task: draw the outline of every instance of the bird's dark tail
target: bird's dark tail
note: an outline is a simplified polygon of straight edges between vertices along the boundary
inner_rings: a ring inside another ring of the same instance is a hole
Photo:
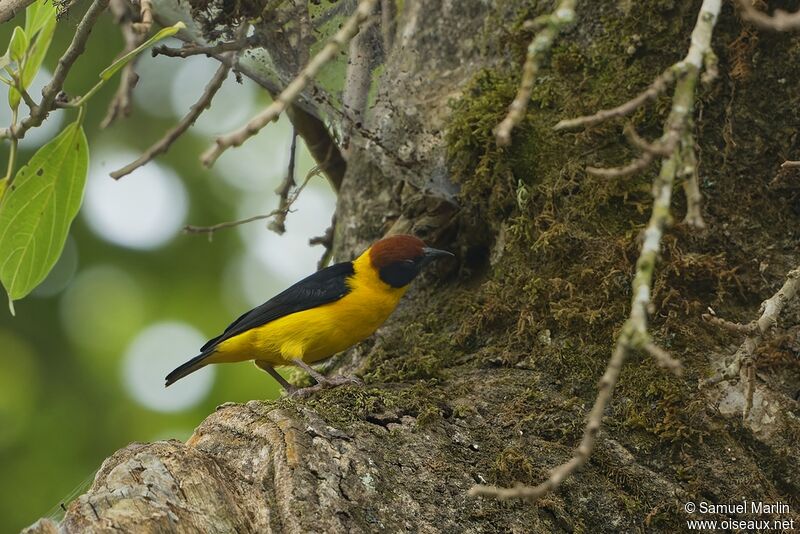
[[[204,352],[176,368],[165,377],[165,387],[168,387],[178,380],[200,369],[209,363],[205,361],[211,354],[211,352]]]

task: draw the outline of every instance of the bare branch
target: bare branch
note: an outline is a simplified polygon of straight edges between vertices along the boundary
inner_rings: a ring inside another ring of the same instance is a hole
[[[313,176],[319,174],[320,170],[319,166],[315,166],[307,174],[303,182],[289,197],[285,205],[274,210],[266,214],[254,216],[239,220],[220,223],[210,226],[201,226],[187,225],[182,230],[187,233],[206,233],[211,240],[214,233],[219,230],[233,227],[259,220],[263,220],[281,215],[285,216],[299,197],[300,194]]]
[[[325,125],[320,119],[293,103],[287,108],[286,113],[292,124],[304,141],[307,148],[321,169],[325,173],[332,188],[338,192],[341,186],[346,169],[346,163],[338,146]]]
[[[683,222],[696,229],[704,229],[706,225],[702,215],[702,196],[699,186],[698,166],[691,129],[691,116],[681,116],[679,122],[675,122],[664,133],[659,141],[651,144],[639,137],[632,125],[627,124],[624,131],[629,143],[643,151],[642,155],[624,166],[612,168],[586,167],[587,173],[603,177],[622,177],[631,175],[643,170],[653,161],[654,156],[667,157],[677,149],[678,177],[683,179],[683,186],[687,201],[687,212]],[[627,102],[614,108],[597,112],[593,115],[560,121],[553,129],[564,130],[593,125],[611,118],[628,115],[650,100],[662,93],[669,85],[696,65],[697,71],[702,71],[701,82],[707,85],[718,76],[718,60],[710,45],[703,50],[690,50],[686,58],[665,70],[646,90]]]
[[[500,498],[515,498],[538,499],[558,487],[564,479],[585,464],[591,454],[602,423],[603,415],[609,404],[623,364],[628,355],[635,350],[655,350],[648,332],[647,320],[654,269],[660,251],[663,232],[671,218],[670,209],[672,192],[679,169],[679,151],[675,149],[670,156],[662,161],[661,169],[653,185],[653,207],[646,230],[632,285],[632,298],[630,315],[622,327],[610,360],[600,381],[596,400],[589,415],[582,440],[571,459],[552,470],[547,480],[535,487],[518,486],[508,489],[485,486],[475,486],[470,491],[470,495],[482,495]],[[703,57],[706,50],[710,49],[711,36],[721,7],[721,0],[704,0],[691,39],[691,44],[686,57],[678,64],[684,73],[677,81],[670,113],[664,126],[664,138],[676,131],[680,131],[688,121],[694,108],[695,90],[703,64]],[[664,360],[665,366],[675,366],[670,361]],[[664,359],[661,349],[655,349],[659,356]]]
[[[687,211],[684,220],[685,223],[694,228],[700,230],[706,228],[706,225],[702,215],[702,195],[699,188],[698,164],[694,147],[694,138],[687,127],[687,130],[680,141],[681,149],[681,155],[680,159],[681,165],[678,175],[685,179],[683,185],[685,194],[687,201]]]
[[[671,129],[664,133],[660,139],[653,143],[649,143],[638,135],[632,125],[628,124],[624,129],[625,136],[631,144],[643,151],[642,155],[625,166],[612,168],[586,167],[587,173],[603,177],[622,177],[632,175],[646,168],[653,160],[655,156],[664,157],[670,156],[675,150],[678,143],[678,138],[679,134],[675,129]]]
[[[275,99],[272,104],[253,118],[244,126],[238,130],[217,138],[215,144],[211,147],[201,156],[201,160],[206,167],[211,166],[222,153],[229,148],[239,146],[262,129],[267,124],[277,119],[284,110],[295,100],[310,81],[316,76],[320,69],[340,51],[358,31],[360,26],[372,12],[377,0],[360,0],[355,13],[349,18],[316,56],[304,67],[300,73]]]
[[[179,48],[171,48],[164,45],[160,45],[153,48],[151,52],[153,57],[160,55],[171,57],[185,58],[195,55],[205,55],[209,57],[213,57],[217,54],[221,54],[225,52],[240,51],[256,46],[257,42],[254,38],[248,38],[244,37],[238,40],[218,43],[214,45],[204,46],[188,44]]]
[[[135,65],[138,59],[138,55],[124,66],[120,75],[120,80],[118,88],[110,104],[106,115],[100,125],[103,129],[108,127],[118,118],[124,118],[130,114],[133,89],[137,83],[139,78],[135,70]],[[125,43],[125,47],[120,57],[132,51],[144,42],[146,36],[134,30],[133,25],[134,12],[131,5],[125,0],[110,0],[109,7],[115,18],[115,22],[119,25]]]
[[[19,13],[25,10],[35,0],[0,0],[0,24],[4,23],[12,19]]]
[[[134,30],[140,34],[147,34],[151,29],[153,22],[153,17],[151,0],[139,0],[140,4],[141,21],[133,24],[132,26]]]
[[[297,131],[293,128],[290,150],[290,155],[288,167],[286,175],[281,183],[276,190],[276,193],[279,197],[279,212],[267,227],[281,236],[286,231],[285,220],[288,213],[289,195],[292,188],[296,186],[295,177],[296,146],[297,138]]]
[[[41,124],[55,105],[57,97],[62,90],[66,78],[75,61],[84,52],[85,46],[94,25],[100,15],[108,6],[109,0],[94,0],[78,25],[69,47],[59,60],[51,80],[42,90],[42,100],[36,108],[31,110],[31,114],[19,124],[0,131],[0,139],[10,137],[17,139],[22,139],[28,130]]]
[[[612,177],[623,177],[632,175],[644,169],[653,161],[654,157],[653,152],[644,152],[640,157],[621,167],[604,168],[600,167],[586,167],[586,172],[596,176],[611,178]]]
[[[193,125],[201,114],[211,106],[211,102],[214,96],[226,79],[230,70],[229,64],[221,63],[218,69],[205,88],[203,93],[197,102],[190,107],[190,111],[182,118],[176,126],[168,131],[161,139],[151,146],[138,158],[133,162],[109,174],[112,178],[118,179],[129,174],[138,168],[144,165],[160,154],[166,153],[174,142],[187,130]]]
[[[632,124],[628,123],[625,127],[623,131],[630,144],[644,152],[665,157],[670,155],[674,149],[674,136],[669,136],[667,142],[658,141],[654,143],[650,143],[639,136]]]
[[[677,143],[678,135],[676,131],[672,130],[667,131],[659,140],[653,143],[649,143],[638,135],[632,125],[628,124],[624,130],[626,137],[631,144],[643,151],[642,155],[625,166],[609,168],[589,167],[586,168],[587,173],[597,176],[604,177],[625,177],[636,173],[646,168],[653,160],[655,156],[664,157],[671,155],[675,150]]]
[[[539,18],[535,21],[543,27],[536,35],[528,46],[526,61],[524,65],[521,83],[516,96],[510,105],[507,115],[494,130],[498,146],[508,146],[511,141],[511,131],[524,117],[531,95],[534,83],[543,60],[552,46],[555,39],[564,27],[572,22],[575,17],[575,0],[561,0],[555,11],[548,15]]]
[[[333,246],[336,224],[336,213],[334,213],[330,225],[322,236],[313,237],[309,239],[309,246],[322,245],[325,249],[317,265],[317,270],[320,270],[327,266],[332,258]]]
[[[755,367],[755,352],[765,336],[770,332],[777,323],[778,317],[788,302],[797,296],[800,291],[800,266],[789,272],[786,280],[782,287],[771,297],[761,304],[761,314],[759,318],[748,325],[739,325],[714,317],[704,315],[703,319],[728,329],[749,334],[733,356],[732,362],[728,366],[715,376],[701,383],[701,387],[733,379],[739,375],[744,384],[746,400],[743,416],[744,420],[749,416],[752,406],[752,397],[754,385]]]
[[[800,168],[800,161],[795,161],[787,160],[782,163],[781,168]]]
[[[292,104],[286,109],[286,113],[292,124],[304,141],[307,148],[335,191],[339,191],[346,169],[346,164],[336,143],[322,120],[308,112],[298,105]],[[269,79],[262,76],[244,64],[237,63],[239,70],[245,75],[273,95],[279,92],[279,88]],[[213,54],[214,59],[227,64],[233,65],[233,59],[223,54]]]
[[[757,331],[757,325],[755,321],[747,324],[736,323],[726,320],[711,313],[701,314],[701,317],[704,321],[721,328],[737,334],[749,335]]]
[[[16,86],[17,91],[20,93],[23,100],[32,112],[38,105],[33,99],[29,93],[20,84]]]
[[[681,362],[675,358],[668,352],[652,342],[648,342],[643,347],[646,352],[655,358],[657,364],[660,367],[668,370],[676,376],[682,376],[683,372],[683,366]]]
[[[763,29],[777,31],[786,31],[800,29],[800,10],[794,13],[790,13],[780,9],[776,9],[772,16],[762,12],[753,7],[747,0],[737,0],[737,4],[741,11],[742,18],[753,23],[757,26]]]
[[[641,93],[629,101],[614,108],[599,111],[593,115],[580,117],[572,119],[563,120],[555,125],[554,130],[558,131],[565,130],[570,130],[593,125],[607,120],[616,117],[626,116],[632,113],[640,107],[646,102],[655,98],[664,92],[675,80],[674,66],[666,70],[652,82],[650,86]]]

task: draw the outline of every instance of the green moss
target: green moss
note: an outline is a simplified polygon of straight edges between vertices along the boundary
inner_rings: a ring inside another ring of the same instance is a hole
[[[403,310],[370,353],[365,380],[382,388],[342,388],[324,392],[306,402],[332,424],[370,424],[412,415],[420,429],[437,422],[451,409],[456,419],[490,421],[481,428],[481,448],[470,461],[495,484],[539,483],[553,466],[569,458],[581,438],[584,423],[620,329],[629,312],[632,276],[639,251],[639,237],[651,210],[650,187],[657,165],[635,176],[611,179],[588,176],[585,165],[619,166],[637,155],[622,140],[620,119],[576,133],[555,133],[551,127],[559,120],[617,104],[643,90],[659,72],[684,55],[697,2],[593,3],[582,16],[591,19],[560,39],[535,86],[527,115],[514,132],[511,147],[497,148],[492,132],[515,95],[524,47],[531,36],[514,25],[508,37],[509,62],[478,73],[453,106],[447,137],[450,173],[461,188],[460,243],[473,245],[475,235],[503,236],[491,245],[493,263],[478,284],[474,273],[463,273],[460,288],[418,292],[413,306]],[[764,242],[795,246],[785,229],[800,227],[789,193],[772,191],[766,180],[742,179],[779,162],[777,156],[793,149],[788,134],[765,127],[776,111],[767,109],[776,99],[786,121],[800,120],[787,87],[800,83],[800,74],[783,72],[787,85],[779,83],[781,69],[769,61],[757,82],[738,82],[734,95],[724,82],[702,97],[701,108],[708,124],[722,124],[730,113],[735,134],[721,133],[699,121],[697,135],[709,233],[696,232],[678,224],[685,209],[679,186],[675,191],[674,225],[667,230],[660,257],[645,266],[654,273],[650,330],[656,341],[684,362],[687,377],[675,378],[655,366],[648,355],[632,353],[624,367],[604,422],[604,432],[641,459],[676,466],[657,470],[696,495],[744,487],[740,482],[704,480],[715,452],[736,446],[731,434],[708,409],[705,397],[697,392],[697,378],[708,374],[708,349],[730,343],[729,336],[704,326],[698,317],[709,305],[728,318],[750,320],[764,296],[764,279],[775,281],[787,271],[779,248],[764,250]],[[645,517],[652,528],[675,526],[675,505],[647,501],[642,482],[601,444],[578,478],[585,483],[605,485],[621,515]],[[630,116],[639,133],[650,138],[659,137],[670,100],[668,93]],[[473,371],[487,377],[486,404],[459,402],[455,383]],[[732,14],[724,14],[719,26],[718,53],[726,61],[725,41],[741,30]],[[733,161],[720,153],[731,134],[749,156]],[[800,59],[800,45],[765,37],[764,43]],[[790,460],[770,461],[767,472],[790,472],[795,465]],[[756,103],[745,111],[724,109],[736,98]],[[755,224],[741,210],[764,214],[764,224]],[[574,495],[574,478],[566,482],[562,492]],[[770,263],[766,275],[754,258]],[[796,486],[782,481],[787,495]],[[578,520],[575,530],[591,530]],[[754,441],[743,432],[738,441]],[[634,50],[621,55],[620,46]]]
[[[350,386],[342,386],[322,391],[307,399],[282,399],[286,406],[293,407],[305,406],[312,409],[331,425],[344,426],[361,422],[369,422],[373,424],[398,423],[403,416],[417,417],[417,426],[424,427],[440,415],[442,401],[430,386],[421,380],[410,386],[404,386],[377,388]]]
[[[457,349],[474,352],[474,366],[513,366],[522,361],[549,376],[559,377],[555,386],[564,394],[591,401],[596,393],[596,382],[606,365],[619,327],[628,315],[631,279],[638,250],[637,236],[646,223],[652,203],[649,187],[657,170],[655,166],[636,176],[613,179],[591,177],[584,172],[585,165],[621,166],[637,155],[622,142],[622,121],[613,121],[576,133],[556,133],[551,129],[558,120],[616,105],[641,91],[665,68],[685,55],[686,43],[673,38],[675,34],[689,35],[696,7],[672,2],[633,3],[621,17],[617,9],[598,8],[595,18],[604,29],[601,35],[572,35],[558,41],[533,90],[527,115],[514,131],[511,147],[497,147],[492,130],[502,119],[517,89],[522,46],[510,45],[517,57],[509,66],[479,72],[454,107],[447,135],[450,167],[465,205],[464,228],[485,224],[506,234],[501,258],[464,310],[454,338]],[[679,236],[666,237],[666,251],[657,263],[644,266],[655,272],[653,302],[664,315],[653,319],[652,332],[669,350],[679,350],[698,337],[697,324],[687,324],[687,314],[698,316],[705,306],[723,304],[737,280],[731,257],[720,248]],[[700,443],[705,438],[697,422],[705,417],[704,408],[687,382],[669,376],[639,355],[627,364],[619,383],[610,424],[628,430],[635,441],[652,450],[680,443]],[[640,134],[653,138],[658,136],[671,99],[666,95],[632,115]],[[565,430],[547,434],[549,439],[569,441],[578,430],[554,414],[575,416],[558,403],[536,408],[543,414],[534,427]],[[517,27],[510,43],[526,42],[531,37]],[[619,35],[628,36],[630,43],[620,43]],[[549,341],[541,342],[542,332],[548,332]],[[631,51],[620,54],[620,45]],[[422,373],[431,376],[424,364]]]
[[[491,476],[500,484],[507,486],[513,485],[514,483],[535,484],[547,476],[547,473],[542,470],[541,467],[537,467],[531,456],[530,451],[520,444],[515,444],[506,448],[501,452],[497,456],[491,471]]]
[[[461,186],[461,196],[470,199],[470,204],[477,207],[480,212],[496,220],[505,218],[513,207],[515,185],[509,155],[495,144],[492,130],[502,119],[509,102],[513,99],[516,89],[515,80],[502,77],[491,71],[483,71],[476,78],[460,99],[453,104],[453,115],[447,133],[449,154],[454,178]]]

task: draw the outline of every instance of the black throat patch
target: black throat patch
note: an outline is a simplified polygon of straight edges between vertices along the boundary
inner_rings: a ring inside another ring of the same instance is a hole
[[[420,262],[408,260],[394,262],[384,267],[379,270],[379,276],[382,281],[395,288],[401,288],[407,285],[419,274],[421,266]]]

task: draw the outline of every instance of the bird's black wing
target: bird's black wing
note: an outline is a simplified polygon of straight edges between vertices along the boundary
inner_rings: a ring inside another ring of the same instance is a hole
[[[265,324],[290,314],[309,309],[338,300],[347,294],[350,290],[346,282],[347,278],[355,273],[352,262],[344,262],[327,267],[298,282],[263,304],[244,314],[228,326],[223,334],[208,341],[202,348],[202,352],[206,353],[222,342],[246,331]]]

